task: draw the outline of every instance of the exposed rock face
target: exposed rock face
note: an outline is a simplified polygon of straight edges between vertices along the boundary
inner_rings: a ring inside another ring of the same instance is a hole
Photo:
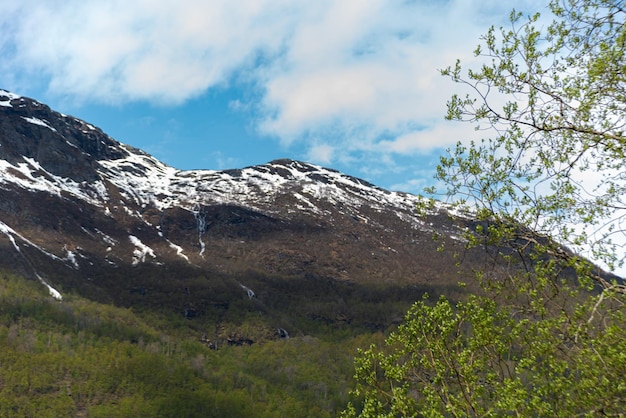
[[[37,161],[42,168],[51,174],[72,179],[76,181],[92,181],[98,179],[96,160],[121,158],[127,154],[110,138],[98,129],[77,119],[59,114],[39,102],[0,91],[0,137],[2,141],[2,149],[0,155],[7,162],[15,164],[27,158]]]

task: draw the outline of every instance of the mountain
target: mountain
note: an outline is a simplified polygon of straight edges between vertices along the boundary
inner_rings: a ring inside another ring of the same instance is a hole
[[[230,170],[176,170],[142,151],[116,141],[91,124],[53,110],[38,101],[0,90],[0,267],[42,282],[58,300],[70,292],[101,302],[143,309],[160,308],[216,327],[216,340],[237,337],[248,342],[280,337],[270,330],[307,333],[320,324],[383,329],[399,319],[409,304],[424,294],[454,293],[459,279],[454,251],[462,251],[461,229],[471,225],[471,218],[452,213],[441,203],[419,212],[426,202],[417,196],[385,190],[358,178],[305,162],[281,159],[262,165]],[[244,310],[262,314],[264,331],[251,338],[221,330],[234,306],[248,304]],[[468,272],[485,257],[477,252],[463,262],[461,270]],[[447,242],[446,251],[436,251],[442,240]]]
[[[358,347],[384,346],[385,337],[416,300],[443,294],[453,301],[463,298],[466,291],[475,289],[473,268],[499,278],[498,269],[533,268],[532,242],[543,239],[519,227],[527,239],[494,248],[488,244],[467,251],[463,236],[489,226],[438,202],[428,202],[415,195],[389,191],[337,171],[304,162],[283,159],[241,169],[183,171],[167,166],[145,152],[116,141],[91,124],[57,112],[36,101],[0,89],[0,375],[0,416],[182,416],[215,417],[335,416],[347,405],[354,382],[354,354]],[[574,273],[565,269],[565,280]]]

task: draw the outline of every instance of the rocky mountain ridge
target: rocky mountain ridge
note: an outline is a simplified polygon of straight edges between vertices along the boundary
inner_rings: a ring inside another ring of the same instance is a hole
[[[276,290],[287,287],[291,293],[303,287],[324,300],[323,290],[335,286],[388,286],[415,289],[453,285],[459,280],[452,250],[437,253],[433,234],[446,238],[453,248],[463,248],[459,236],[463,217],[452,213],[443,205],[434,205],[425,217],[418,213],[417,206],[424,203],[418,196],[384,190],[365,181],[314,164],[284,159],[242,169],[181,171],[170,167],[144,152],[114,140],[93,125],[55,111],[35,100],[0,90],[0,266],[43,281],[60,300],[65,292],[76,292],[102,301],[131,306],[153,297],[152,303],[164,303],[187,315],[202,315],[229,302],[235,289],[245,301],[252,292],[259,301],[289,296]],[[337,306],[344,305],[339,294]],[[418,290],[409,295],[418,298]]]

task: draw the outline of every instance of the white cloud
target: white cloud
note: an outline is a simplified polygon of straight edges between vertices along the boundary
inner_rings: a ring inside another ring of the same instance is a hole
[[[237,158],[224,156],[222,152],[217,151],[212,153],[211,158],[215,161],[217,169],[221,170],[226,169],[230,169],[240,167],[240,162]]]
[[[248,94],[246,99],[258,113],[257,121],[260,131],[275,137],[286,145],[322,137],[332,137],[333,147],[312,145],[311,154],[330,159],[332,147],[353,151],[409,153],[454,142],[456,133],[440,123],[446,101],[454,87],[438,74],[438,69],[453,63],[457,57],[469,59],[481,33],[491,24],[506,20],[510,6],[496,0],[452,0],[435,3],[428,1],[372,0],[365,2],[358,0],[295,2],[287,0],[242,0],[236,3],[226,0],[171,0],[101,1],[75,0],[55,1],[23,0],[19,2],[5,2],[0,6],[1,70],[6,81],[27,83],[42,75],[53,93],[83,100],[107,102],[145,100],[162,104],[179,104],[216,86],[236,85],[244,76],[247,86],[255,86],[256,96]],[[231,106],[242,108],[243,102],[232,101]]]
[[[335,153],[335,147],[327,144],[317,144],[312,146],[309,150],[307,159],[313,162],[320,164],[329,164],[333,161]]]
[[[412,154],[426,152],[435,148],[445,148],[454,146],[458,141],[467,142],[471,140],[478,141],[485,133],[477,131],[467,123],[463,123],[447,121],[443,120],[433,120],[425,124],[423,128],[409,130],[405,133],[401,133],[391,139],[380,140],[376,145],[379,151],[384,153],[405,154]]]
[[[459,138],[452,138],[441,122],[446,102],[454,88],[450,81],[440,76],[437,70],[454,63],[457,57],[470,61],[479,36],[486,31],[487,24],[507,20],[510,6],[488,1],[452,1],[436,6],[429,2],[368,2],[366,8],[360,3],[345,1],[329,4],[314,22],[308,22],[286,41],[286,53],[264,81],[265,94],[261,100],[267,115],[261,127],[262,131],[276,136],[286,143],[330,132],[337,141],[356,150],[385,151],[387,144],[392,152],[410,152],[453,143]],[[444,134],[443,139],[435,140],[433,134]],[[377,144],[381,137],[392,138]]]
[[[389,187],[390,190],[398,191],[411,192],[417,194],[423,194],[424,188],[431,185],[431,184],[427,182],[425,178],[410,179],[402,183],[394,184]]]
[[[25,0],[18,5],[0,6],[4,41],[3,56],[12,46],[12,61],[5,69],[16,71],[25,70],[32,74],[43,73],[49,77],[50,87],[54,92],[109,102],[119,100],[147,100],[177,103],[200,94],[208,88],[228,81],[233,72],[261,53],[272,53],[278,48],[286,31],[283,27],[289,20],[280,19],[280,13],[290,11],[287,2],[250,0],[237,3],[236,7],[229,1],[142,0],[134,1],[31,1]]]

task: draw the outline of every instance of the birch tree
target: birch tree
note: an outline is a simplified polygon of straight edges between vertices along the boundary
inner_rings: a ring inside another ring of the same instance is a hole
[[[402,325],[380,346],[360,351],[356,359],[354,400],[344,412],[344,416],[431,416],[622,416],[626,410],[626,289],[621,279],[604,272],[588,259],[612,269],[623,266],[626,212],[626,7],[621,0],[554,0],[549,3],[550,17],[511,12],[509,28],[490,28],[474,53],[482,65],[469,68],[459,61],[441,71],[467,93],[454,95],[448,103],[447,119],[466,122],[483,134],[484,139],[469,144],[462,141],[442,158],[436,173],[452,203],[470,209],[477,220],[476,227],[467,231],[467,248],[481,246],[495,259],[475,273],[481,290],[455,303],[443,297],[434,305],[420,300],[409,310]]]

